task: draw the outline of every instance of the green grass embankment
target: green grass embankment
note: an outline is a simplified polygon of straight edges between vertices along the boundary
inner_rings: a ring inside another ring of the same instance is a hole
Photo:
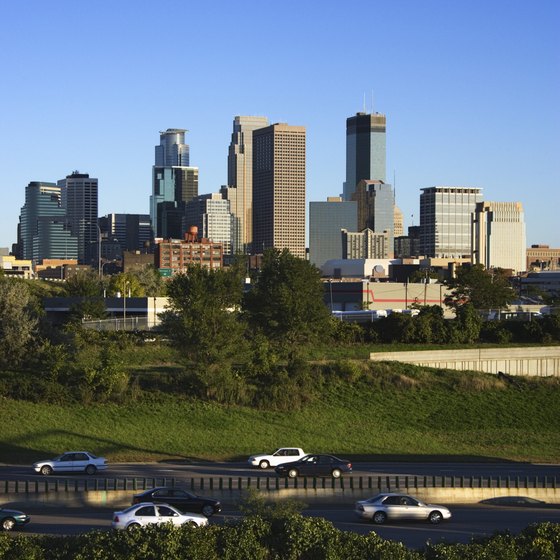
[[[245,458],[250,454],[274,449],[278,446],[297,445],[309,452],[327,452],[350,458],[427,460],[448,459],[479,461],[502,460],[560,462],[560,381],[556,379],[516,379],[515,383],[508,383],[486,374],[433,370],[400,364],[381,364],[350,368],[347,376],[329,376],[316,398],[300,410],[278,412],[203,402],[161,393],[125,404],[52,405],[7,399],[0,399],[0,463],[26,463],[70,449],[86,449],[115,461],[147,461],[171,458],[224,460]]]

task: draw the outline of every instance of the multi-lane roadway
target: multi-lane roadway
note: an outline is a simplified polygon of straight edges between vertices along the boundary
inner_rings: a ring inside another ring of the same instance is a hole
[[[373,530],[384,538],[401,541],[410,548],[421,548],[427,541],[468,542],[473,538],[490,535],[496,531],[509,530],[516,533],[532,523],[545,521],[560,522],[560,504],[546,504],[540,507],[503,507],[480,504],[468,505],[448,505],[454,515],[450,521],[437,526],[421,523],[398,523],[381,526],[375,526],[354,516],[352,502],[333,501],[319,504],[313,504],[303,510],[304,515],[323,517],[333,522],[337,528],[364,534]],[[353,464],[353,476],[423,476],[518,478],[560,479],[560,465],[513,463],[480,463],[476,464],[442,463],[364,463]],[[107,471],[97,473],[96,478],[164,478],[180,480],[201,477],[275,477],[274,472],[250,468],[246,463],[164,462],[158,463],[110,464]],[[31,534],[75,534],[93,529],[108,530],[110,526],[112,509],[88,507],[68,508],[36,505],[26,509],[32,516],[32,521],[24,532]],[[13,465],[0,465],[0,480],[46,480],[43,476],[36,474],[29,466]],[[223,512],[211,518],[211,523],[219,523],[240,517],[236,502],[233,498],[230,503],[225,499]],[[84,473],[62,476],[70,479],[85,478]]]

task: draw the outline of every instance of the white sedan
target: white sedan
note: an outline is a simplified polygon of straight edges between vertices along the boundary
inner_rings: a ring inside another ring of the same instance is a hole
[[[388,521],[415,520],[421,520],[428,521],[433,524],[437,524],[444,520],[451,519],[451,513],[447,507],[440,505],[424,503],[416,498],[405,494],[391,493],[383,493],[369,499],[357,502],[355,505],[355,513],[358,517],[371,520],[377,524],[382,524]]]
[[[137,528],[151,524],[156,524],[171,523],[176,526],[187,524],[195,526],[204,526],[208,524],[208,520],[206,516],[193,513],[182,513],[175,508],[167,504],[145,503],[136,504],[124,510],[113,513],[112,528],[117,529],[122,529],[133,530]]]
[[[297,448],[283,447],[285,448],[280,448],[270,454],[259,454],[250,456],[248,461],[251,466],[258,467],[262,469],[266,469],[270,467],[275,467],[281,464],[297,461],[306,455],[302,448]]]
[[[93,475],[99,470],[105,470],[107,466],[106,458],[98,457],[86,451],[70,451],[52,459],[39,461],[32,465],[35,471],[44,475],[50,475],[56,472],[83,472],[89,475]]]

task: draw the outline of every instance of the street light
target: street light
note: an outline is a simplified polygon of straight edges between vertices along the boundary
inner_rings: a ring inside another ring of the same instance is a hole
[[[126,296],[127,298],[126,292],[127,288],[129,285],[129,281],[125,281],[124,285],[123,296],[123,319],[124,329],[122,330],[126,330]]]

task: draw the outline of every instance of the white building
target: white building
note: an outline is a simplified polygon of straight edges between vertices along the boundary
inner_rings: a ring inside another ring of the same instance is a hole
[[[492,202],[484,201],[477,204],[472,217],[472,264],[482,264],[487,269],[494,268],[511,269],[515,272],[525,271],[526,265],[526,234],[523,208],[521,202]]]

